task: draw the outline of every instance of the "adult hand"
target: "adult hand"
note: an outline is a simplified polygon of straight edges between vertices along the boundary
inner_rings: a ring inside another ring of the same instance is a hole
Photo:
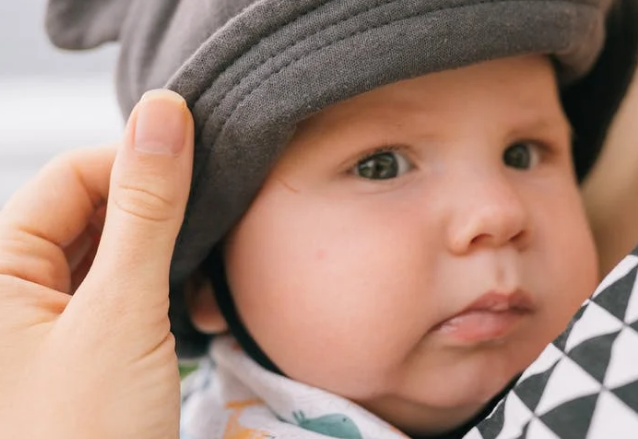
[[[179,434],[179,374],[167,312],[169,267],[175,241],[183,217],[191,178],[193,121],[182,98],[167,90],[147,93],[131,115],[122,146],[69,153],[48,165],[33,182],[15,195],[0,213],[0,437],[39,439],[104,439],[177,438]],[[105,205],[107,214],[98,244],[93,245],[94,228]]]

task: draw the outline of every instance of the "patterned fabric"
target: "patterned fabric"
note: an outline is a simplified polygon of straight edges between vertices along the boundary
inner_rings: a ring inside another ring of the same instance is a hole
[[[524,373],[514,387],[489,415],[466,435],[463,439],[617,439],[638,437],[638,256],[632,255],[626,257],[602,283],[590,299],[585,302],[564,333],[555,340]],[[349,439],[406,439],[401,432],[350,401],[264,370],[245,354],[231,337],[223,337],[214,341],[208,359],[183,383],[182,426],[181,439],[319,439],[327,437]]]
[[[525,372],[512,390],[488,417],[470,432],[464,439],[617,439],[638,437],[638,287],[637,283],[638,257],[632,254],[625,258],[602,283],[591,298],[585,303],[564,333],[555,340]]]
[[[210,356],[182,383],[182,414],[181,439],[323,439],[327,437],[346,439],[406,439],[405,435],[359,406],[343,398],[272,373],[262,368],[243,352],[235,340],[229,337],[220,337],[211,344]]]

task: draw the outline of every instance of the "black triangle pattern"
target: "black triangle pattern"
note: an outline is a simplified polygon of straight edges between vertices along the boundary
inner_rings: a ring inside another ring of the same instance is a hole
[[[591,300],[596,303],[609,312],[621,321],[624,321],[626,311],[636,278],[638,267],[634,267],[622,278],[610,285],[595,297]]]
[[[587,437],[588,430],[595,410],[599,394],[584,396],[562,404],[540,417],[540,420],[561,439],[582,439]]]
[[[533,375],[518,383],[513,391],[529,409],[533,412],[535,411],[542,396],[542,392],[539,392],[539,389],[544,389],[559,360],[557,360],[555,364],[545,372]]]
[[[614,389],[608,389],[628,406],[635,411],[638,411],[638,381],[633,381],[633,382]]]
[[[562,403],[536,419],[541,422],[560,439],[582,439],[587,437],[599,401],[600,391]],[[611,334],[605,334],[588,338],[569,350],[566,355],[577,364],[595,380],[602,383],[609,368],[614,342],[622,331],[617,331]],[[638,276],[638,264],[630,270],[590,300],[624,323],[627,308]],[[550,377],[556,373],[556,362],[546,371],[533,375],[518,383],[506,398],[519,398],[526,408],[533,412],[537,409]],[[506,417],[516,418],[521,415],[515,411],[505,413],[505,406],[504,402],[499,405],[490,418],[477,425],[477,429],[483,439],[496,439],[503,431]],[[607,390],[627,406],[628,410],[638,413],[638,379],[627,384]],[[552,344],[561,351],[565,352],[567,342],[574,328],[574,323],[580,320],[589,305],[585,304],[574,317],[563,333]],[[525,413],[518,426],[522,430],[519,439],[524,439],[529,435],[532,420],[528,420],[529,413]],[[638,320],[628,324],[638,332]],[[638,246],[632,253],[638,257]],[[606,421],[614,423],[613,419]]]
[[[618,331],[613,333],[591,338],[584,341],[570,350],[568,357],[570,358],[600,383],[604,382],[605,375],[610,362],[613,347],[614,343],[621,331]]]
[[[504,424],[504,410],[506,399],[500,403],[488,419],[483,420],[477,427],[483,438],[488,439],[495,438],[499,435],[503,428]],[[509,395],[508,398],[513,396]]]
[[[560,351],[565,352],[566,343],[576,322],[580,320],[589,304],[582,305],[569,323],[566,329],[555,339],[553,343]]]

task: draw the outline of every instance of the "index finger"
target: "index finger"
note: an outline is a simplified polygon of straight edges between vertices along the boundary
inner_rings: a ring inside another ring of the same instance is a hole
[[[97,209],[105,203],[108,196],[109,179],[116,151],[114,145],[96,148],[79,150],[67,153],[55,159],[41,170],[39,174],[12,197],[0,212],[0,274],[11,275],[59,290],[63,290],[69,274],[63,247],[75,240],[85,229]]]

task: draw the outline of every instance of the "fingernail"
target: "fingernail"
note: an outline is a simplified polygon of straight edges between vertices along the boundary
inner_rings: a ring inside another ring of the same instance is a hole
[[[186,124],[186,104],[183,98],[174,92],[167,90],[153,90],[144,94],[138,106],[134,140],[134,149],[139,152],[154,154],[176,155],[180,153],[185,144]]]

